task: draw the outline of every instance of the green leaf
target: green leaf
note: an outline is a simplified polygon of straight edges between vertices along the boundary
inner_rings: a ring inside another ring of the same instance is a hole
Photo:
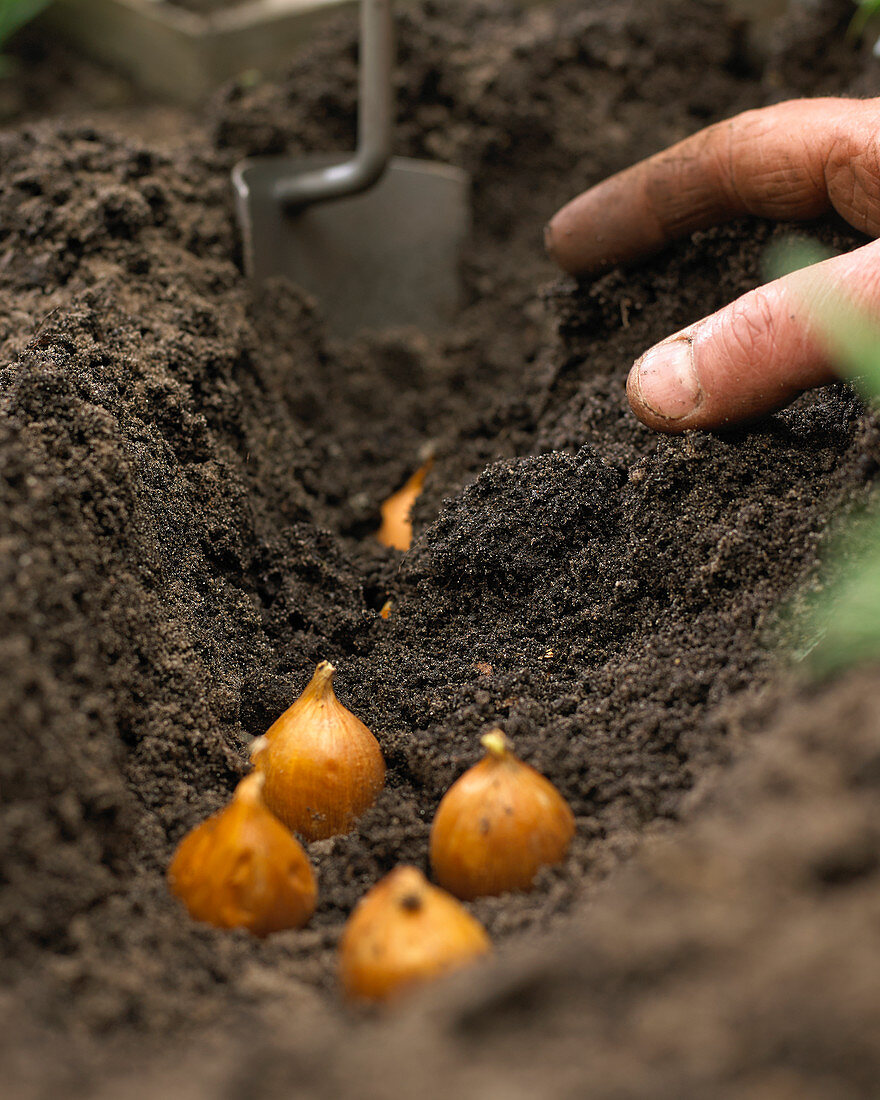
[[[860,39],[870,21],[880,10],[880,0],[857,0],[857,10],[853,16],[847,29],[847,36],[852,40]]]
[[[807,278],[802,281],[804,300],[813,321],[818,327],[840,372],[852,382],[867,401],[880,403],[880,325],[868,311],[855,305],[847,296],[835,290],[821,271],[817,270],[813,279]],[[792,239],[769,250],[765,267],[770,278],[777,278],[812,266],[830,258],[833,254],[814,242]]]
[[[47,7],[51,0],[0,0],[0,49],[6,44],[7,39],[19,29],[38,15]]]
[[[787,608],[795,623],[795,656],[815,677],[825,676],[861,662],[880,658],[880,501],[876,496],[864,515],[848,522],[847,529],[825,556],[824,579],[804,610],[795,613],[794,601]],[[812,274],[809,268],[829,258],[831,253],[812,242],[790,240],[770,251],[766,265],[768,277],[779,277],[806,269],[805,275],[798,280],[811,321],[819,330],[840,370],[857,386],[867,401],[880,407],[880,325],[868,311],[855,305],[847,296],[836,290],[820,267]]]
[[[800,656],[813,676],[822,677],[859,663],[880,658],[880,520],[875,507],[869,518],[851,528],[838,542],[829,558],[831,565],[831,576],[815,597],[803,624]]]

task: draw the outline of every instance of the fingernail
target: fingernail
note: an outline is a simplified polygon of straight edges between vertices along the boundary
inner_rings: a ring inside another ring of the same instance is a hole
[[[677,339],[659,345],[646,352],[635,364],[636,386],[641,402],[654,414],[667,420],[678,420],[693,412],[701,402],[702,393],[694,366],[691,342],[687,339]]]

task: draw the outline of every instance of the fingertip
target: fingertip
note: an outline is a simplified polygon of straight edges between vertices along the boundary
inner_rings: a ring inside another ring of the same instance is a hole
[[[627,382],[627,395],[633,411],[642,422],[655,429],[667,432],[681,432],[692,426],[703,402],[703,392],[694,361],[692,341],[689,336],[677,336],[651,348],[632,365]]]
[[[602,234],[597,230],[593,214],[592,191],[579,196],[558,210],[546,225],[544,232],[544,241],[547,254],[563,271],[574,277],[597,274],[609,265],[602,253],[603,245]]]
[[[569,214],[568,207],[563,207],[550,220],[544,227],[544,246],[548,257],[569,275],[576,276],[582,272],[577,261],[576,249],[573,251],[572,241],[573,231]]]

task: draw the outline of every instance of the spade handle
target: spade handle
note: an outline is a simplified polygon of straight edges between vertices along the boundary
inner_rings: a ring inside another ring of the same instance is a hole
[[[360,0],[360,38],[357,149],[351,159],[319,168],[313,168],[275,183],[274,197],[288,207],[294,208],[355,194],[371,187],[382,176],[391,155],[393,34],[391,0]]]

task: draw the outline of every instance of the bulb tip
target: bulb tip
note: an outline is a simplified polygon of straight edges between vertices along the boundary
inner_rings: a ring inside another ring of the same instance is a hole
[[[419,869],[411,865],[403,865],[395,869],[389,877],[394,886],[394,895],[401,908],[411,913],[421,908],[427,881]]]
[[[260,758],[269,746],[269,737],[262,735],[253,739],[249,747],[249,760],[253,767],[260,767]]]
[[[236,788],[233,797],[237,799],[253,802],[261,802],[266,776],[262,770],[256,769],[241,779]]]
[[[508,755],[512,749],[512,744],[500,728],[496,728],[481,736],[480,743],[488,754],[496,758],[502,758]]]
[[[321,699],[325,699],[334,694],[333,687],[333,678],[337,668],[329,661],[321,661],[316,667],[311,680],[304,691],[303,696]]]

